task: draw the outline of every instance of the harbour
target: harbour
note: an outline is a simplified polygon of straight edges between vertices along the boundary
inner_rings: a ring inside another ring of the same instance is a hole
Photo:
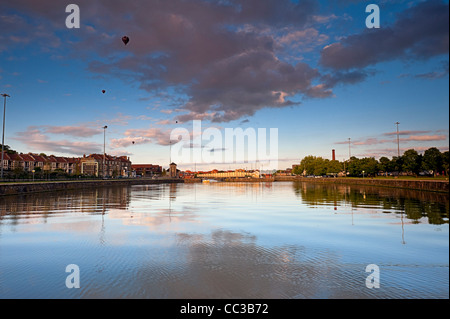
[[[390,191],[386,188],[289,182],[263,183],[174,183],[101,187],[53,192],[4,196],[0,198],[0,298],[11,298],[277,298],[302,299],[321,298],[448,298],[448,228],[449,216],[448,195],[434,192],[419,192],[411,190]],[[381,269],[380,289],[369,289],[364,282],[370,274],[365,272],[366,266],[374,263]],[[66,265],[76,264],[80,271],[80,289],[69,289],[64,284],[67,277]]]

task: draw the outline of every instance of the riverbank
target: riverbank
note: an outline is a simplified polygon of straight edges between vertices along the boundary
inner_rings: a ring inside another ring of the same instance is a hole
[[[274,181],[297,181],[310,183],[333,184],[361,185],[370,186],[385,187],[407,189],[425,191],[442,192],[449,193],[449,180],[409,179],[390,179],[368,178],[309,178],[293,176],[277,176]]]
[[[349,178],[309,178],[294,176],[276,176],[278,177],[261,179],[255,178],[229,179],[221,180],[224,182],[260,182],[268,183],[282,181],[291,181],[322,184],[339,184],[369,186],[383,187],[445,193],[449,193],[449,180],[443,180],[397,179]],[[0,183],[0,196],[53,191],[98,187],[119,186],[173,183],[201,183],[202,179],[175,179],[165,178],[155,179],[138,178],[134,179],[117,179],[99,180],[77,181],[62,181],[40,182],[6,183]]]
[[[449,193],[449,181],[441,179],[415,179],[411,178],[399,179],[391,178],[393,179],[375,178],[309,178],[297,176],[277,176],[270,178],[243,178],[237,179],[231,178],[221,179],[222,182],[242,182],[253,183],[287,181],[291,181],[322,184],[339,184],[352,185],[371,186],[404,189]],[[194,180],[189,180],[189,182],[201,182],[201,179],[196,179]]]
[[[76,181],[56,181],[46,182],[4,183],[0,184],[0,196],[42,192],[49,192],[63,190],[67,190],[87,188],[98,187],[118,186],[139,185],[153,184],[172,183],[183,183],[184,181],[180,179],[171,179],[167,178],[155,179],[138,178],[136,179],[118,179],[98,180]]]

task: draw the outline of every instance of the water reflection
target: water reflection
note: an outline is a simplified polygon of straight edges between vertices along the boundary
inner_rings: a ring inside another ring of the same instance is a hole
[[[301,199],[302,203],[312,206],[334,206],[335,210],[338,210],[340,206],[350,206],[356,208],[372,208],[381,209],[386,213],[392,213],[405,214],[405,217],[414,223],[427,222],[430,224],[440,225],[449,223],[449,195],[444,193],[417,191],[413,190],[388,188],[365,187],[349,185],[327,185],[303,182],[297,182],[293,184],[294,193]]]
[[[2,196],[0,199],[0,218],[10,214],[12,217],[24,214],[37,214],[47,216],[52,213],[76,212],[97,214],[102,213],[111,208],[124,209],[128,208],[130,201],[129,194],[132,188],[120,186],[119,187],[97,188],[88,188],[80,190],[60,191],[40,193],[35,193],[11,196]]]
[[[293,298],[448,298],[448,196],[442,194],[380,188],[322,184],[288,183],[232,183],[140,185],[0,197],[0,298]],[[72,263],[79,264],[83,276],[80,290],[64,289],[65,266]],[[365,288],[365,266],[375,262],[382,270],[382,290]],[[401,222],[402,242],[398,239]],[[408,239],[403,235],[406,227],[408,231]]]

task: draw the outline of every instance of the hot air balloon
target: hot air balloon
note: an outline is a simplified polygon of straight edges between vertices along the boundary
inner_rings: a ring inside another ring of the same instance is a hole
[[[132,144],[135,144],[135,141],[132,141]]]
[[[127,36],[123,36],[122,38],[122,42],[126,45],[127,45],[129,41],[129,37]]]
[[[102,90],[102,92],[104,95],[106,91],[104,90]]]

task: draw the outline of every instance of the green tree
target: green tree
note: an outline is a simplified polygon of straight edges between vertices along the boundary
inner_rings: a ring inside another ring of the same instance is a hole
[[[293,174],[298,175],[300,175],[304,172],[301,170],[301,166],[300,165],[296,165],[293,170],[293,172],[292,170]]]
[[[402,171],[406,172],[410,172],[417,176],[419,174],[422,164],[422,156],[418,154],[418,152],[413,149],[408,149],[410,150],[405,151],[403,155],[402,156]]]
[[[360,159],[356,158],[357,157],[352,156],[349,161],[348,166],[348,171],[350,176],[356,176],[360,175],[362,171]]]
[[[442,157],[443,167],[446,175],[448,176],[449,170],[449,164],[450,158],[449,151],[447,151],[442,153]]]
[[[25,173],[23,167],[21,166],[17,166],[19,167],[14,168],[13,172],[16,179],[17,178],[23,178]]]
[[[327,172],[327,165],[329,161],[328,159],[324,159],[321,157],[317,157],[314,161],[314,169],[313,174],[317,176],[321,176],[326,174]]]
[[[443,169],[443,158],[441,153],[437,148],[433,147],[425,151],[423,157],[423,165],[422,167],[426,170],[433,171],[433,175],[436,176],[437,173],[442,171]]]
[[[358,174],[362,174],[363,170],[365,176],[375,176],[378,171],[378,162],[375,158],[369,157],[371,158],[367,157],[366,158],[362,158],[360,161],[360,166],[361,172]]]
[[[402,172],[403,162],[403,161],[402,157],[396,157],[396,156],[392,158],[391,163],[391,170],[392,172],[396,172],[398,173]]]
[[[343,164],[336,160],[332,160],[328,162],[327,169],[327,174],[331,174],[330,175],[334,174],[336,175],[343,170]]]
[[[300,164],[300,168],[302,172],[305,171],[307,175],[311,175],[314,174],[315,163],[316,161],[316,157],[310,155],[303,158]]]
[[[4,152],[6,152],[8,154],[17,154],[17,151],[14,150],[10,148],[10,146],[5,144],[3,148]],[[3,144],[0,144],[0,149],[2,145]]]
[[[391,172],[391,165],[392,167],[391,161],[389,158],[385,157],[381,157],[379,160],[378,166],[378,170],[383,172],[386,173]]]

